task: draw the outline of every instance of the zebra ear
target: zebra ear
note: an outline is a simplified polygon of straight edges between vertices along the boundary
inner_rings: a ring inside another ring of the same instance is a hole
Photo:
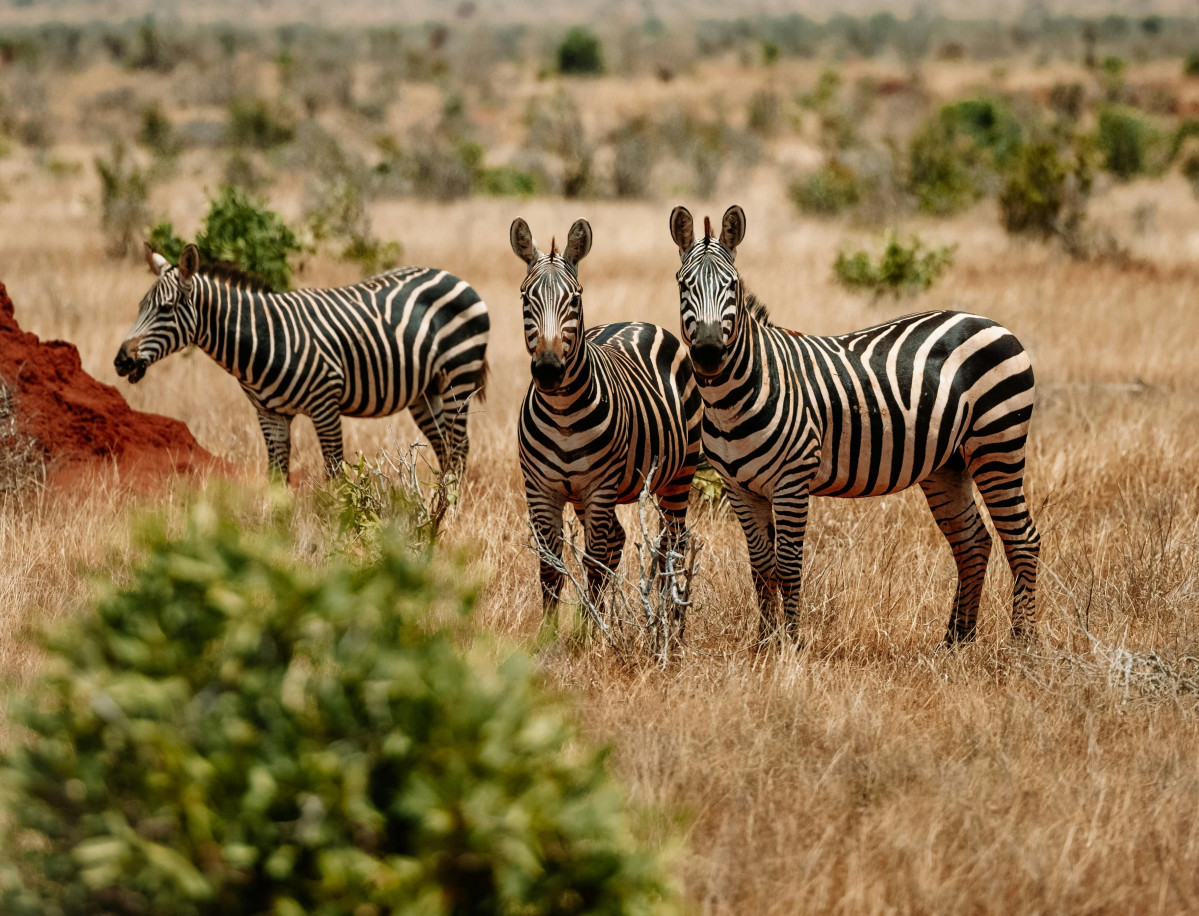
[[[155,276],[159,275],[169,266],[169,262],[159,254],[155,252],[148,242],[144,242],[144,250],[147,263],[150,269]]]
[[[197,246],[193,243],[189,243],[185,247],[180,257],[178,267],[181,282],[186,283],[190,281],[195,274],[199,272],[200,264],[200,259]]]
[[[676,206],[670,216],[670,224],[671,236],[680,250],[680,253],[684,253],[690,248],[694,241],[694,223],[693,218],[689,211],[683,206]]]
[[[731,251],[735,251],[744,238],[746,227],[746,219],[743,209],[738,205],[734,205],[728,208],[723,216],[720,240],[721,244]]]
[[[512,222],[510,230],[510,241],[513,252],[531,266],[541,255],[526,221],[519,217]]]
[[[591,249],[593,237],[591,228],[587,220],[579,218],[572,226],[569,232],[564,257],[568,262],[575,265],[585,257]]]

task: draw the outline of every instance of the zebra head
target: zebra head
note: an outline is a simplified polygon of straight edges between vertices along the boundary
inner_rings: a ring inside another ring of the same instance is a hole
[[[197,324],[196,308],[192,298],[193,280],[199,269],[199,251],[193,243],[184,248],[177,268],[156,252],[147,243],[145,247],[146,261],[157,279],[141,301],[137,318],[122,344],[114,361],[117,374],[133,383],[139,382],[151,364],[194,341]]]
[[[742,285],[734,261],[737,247],[744,237],[746,222],[742,207],[734,205],[725,212],[719,238],[712,238],[710,222],[705,218],[704,239],[695,239],[692,214],[681,205],[673,210],[670,219],[671,234],[680,251],[682,264],[676,275],[679,284],[682,338],[689,347],[693,366],[700,375],[712,376],[719,372],[741,322],[744,300]]]
[[[525,220],[518,218],[512,223],[510,234],[511,248],[529,267],[521,288],[526,349],[532,358],[531,371],[535,385],[543,392],[551,392],[561,387],[566,378],[574,357],[583,349],[582,288],[578,281],[577,264],[590,251],[593,231],[586,220],[578,219],[570,229],[565,250],[559,254],[555,242],[547,255],[540,251]]]

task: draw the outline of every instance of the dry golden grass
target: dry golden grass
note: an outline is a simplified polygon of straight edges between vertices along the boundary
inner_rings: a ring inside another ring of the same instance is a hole
[[[1043,538],[1040,596],[1041,644],[1026,653],[1004,647],[1011,580],[999,549],[993,552],[978,644],[950,653],[936,649],[950,609],[954,564],[918,492],[867,501],[815,501],[804,592],[810,647],[801,654],[748,652],[756,618],[743,539],[727,513],[697,513],[692,524],[705,542],[687,656],[665,673],[624,665],[600,652],[551,647],[540,658],[547,680],[576,694],[590,734],[614,745],[613,766],[646,814],[642,835],[675,848],[674,862],[692,910],[714,914],[824,912],[1184,912],[1199,909],[1199,695],[1122,682],[1111,650],[1159,651],[1169,660],[1199,648],[1199,276],[1193,197],[1181,181],[1135,184],[1101,193],[1093,209],[1130,242],[1133,264],[1073,263],[1050,250],[1007,240],[989,203],[951,221],[908,223],[932,243],[958,243],[957,265],[940,285],[916,302],[871,304],[832,285],[830,266],[838,247],[870,238],[859,228],[796,218],[775,175],[763,172],[696,210],[715,216],[734,199],[746,206],[750,226],[739,266],[781,324],[812,333],[840,332],[913,309],[955,307],[994,317],[1015,330],[1033,354],[1039,388],[1027,482]],[[488,582],[478,614],[481,627],[531,646],[540,613],[516,458],[515,416],[528,379],[516,293],[523,267],[507,248],[508,224],[522,214],[543,242],[584,214],[595,230],[595,250],[581,268],[588,321],[649,320],[677,328],[676,257],[665,225],[672,200],[648,203],[477,200],[451,205],[385,201],[373,211],[378,234],[403,239],[408,262],[445,267],[472,281],[492,307],[490,396],[472,417],[472,468],[465,498],[447,521],[446,549],[468,548],[474,574]],[[26,329],[78,343],[86,369],[116,385],[111,360],[150,279],[141,263],[104,257],[90,172],[57,180],[17,156],[0,165],[10,199],[0,211],[0,270]],[[23,627],[63,617],[87,596],[84,567],[129,554],[129,519],[142,503],[107,472],[91,488],[0,507],[0,676],[20,682],[37,666]],[[199,353],[172,357],[136,387],[118,383],[135,407],[183,418],[206,447],[259,476],[266,457],[253,412],[232,380]],[[156,192],[155,206],[188,226],[199,218],[210,171],[186,161],[180,180]],[[347,451],[402,447],[416,437],[408,417],[347,423]],[[294,465],[309,486],[321,465],[311,425],[300,421]],[[314,285],[351,280],[353,270],[317,259],[301,280]],[[286,181],[271,190],[274,204],[294,215],[304,189]],[[1155,229],[1133,237],[1133,210],[1155,205]]]

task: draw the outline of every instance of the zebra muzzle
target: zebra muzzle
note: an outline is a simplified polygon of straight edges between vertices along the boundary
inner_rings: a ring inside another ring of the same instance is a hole
[[[114,360],[114,367],[118,376],[127,378],[130,383],[137,383],[145,374],[149,365],[149,360],[129,357],[122,347]]]
[[[552,391],[561,385],[565,375],[565,362],[553,352],[548,352],[534,358],[531,365],[531,373],[538,387],[543,390]]]
[[[724,357],[726,348],[722,342],[704,341],[695,343],[691,348],[690,355],[694,367],[701,375],[713,375],[719,370]]]

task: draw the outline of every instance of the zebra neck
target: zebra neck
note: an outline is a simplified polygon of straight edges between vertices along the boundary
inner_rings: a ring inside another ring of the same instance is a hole
[[[766,330],[754,319],[747,315],[739,323],[736,335],[731,343],[723,366],[719,372],[712,376],[706,376],[696,373],[697,382],[705,402],[714,406],[724,401],[730,394],[744,391],[747,386],[755,389],[761,386],[763,375],[761,355],[763,350],[762,337]]]
[[[265,341],[270,335],[266,312],[277,308],[276,295],[269,293],[245,288],[209,277],[198,276],[194,297],[197,319],[195,344],[227,371],[244,383],[255,355],[253,341]]]

